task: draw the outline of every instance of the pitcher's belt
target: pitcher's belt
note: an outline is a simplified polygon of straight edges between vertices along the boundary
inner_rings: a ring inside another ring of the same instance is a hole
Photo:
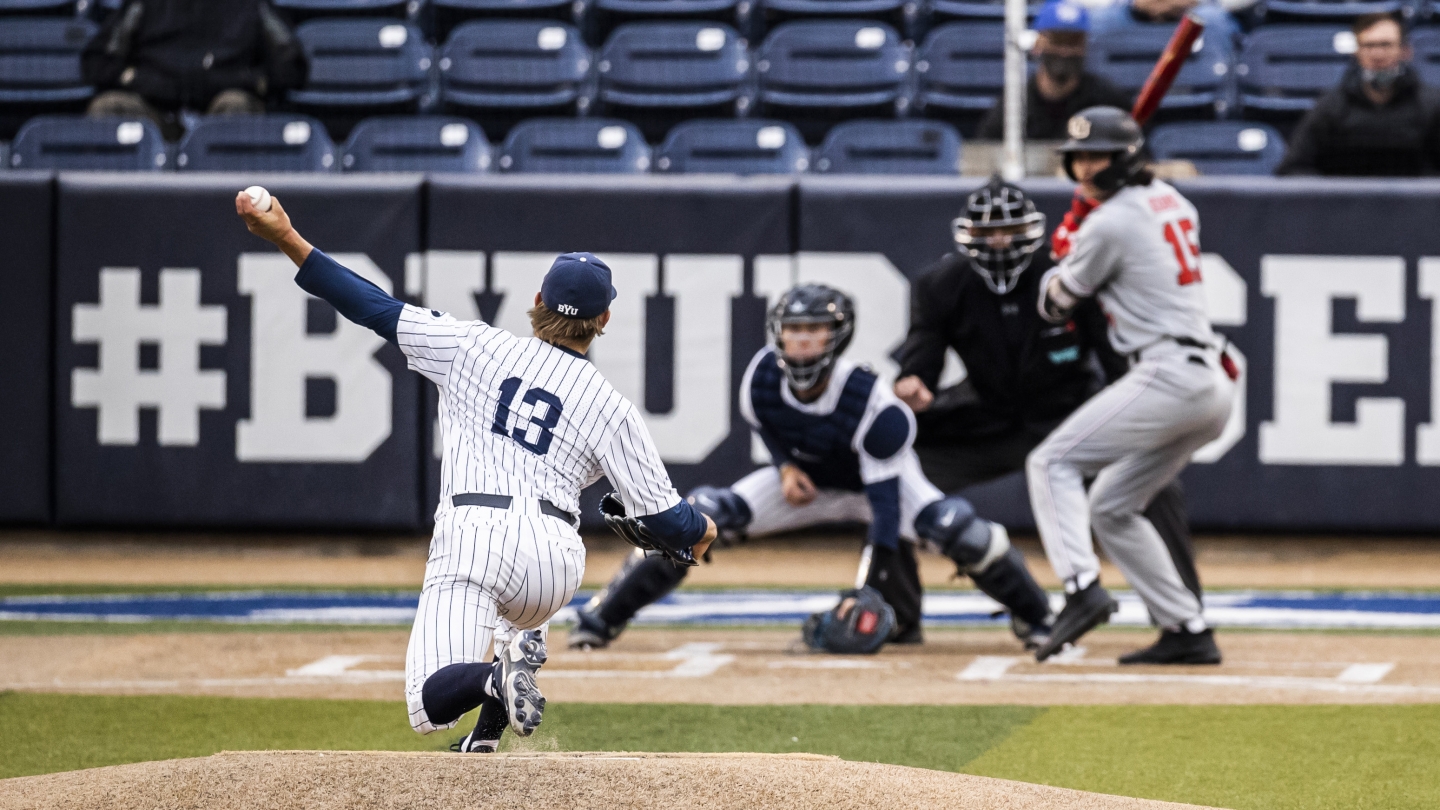
[[[510,510],[514,500],[512,496],[506,495],[479,493],[461,493],[452,496],[452,503],[455,507],[468,506],[476,506]],[[576,523],[576,515],[562,509],[545,499],[537,499],[542,514],[564,520],[572,524]]]

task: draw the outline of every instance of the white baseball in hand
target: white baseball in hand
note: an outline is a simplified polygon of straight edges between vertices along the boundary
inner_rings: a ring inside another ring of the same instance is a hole
[[[272,205],[270,193],[263,187],[257,185],[248,187],[245,191],[253,206],[258,210],[262,212],[267,212],[271,210]]]

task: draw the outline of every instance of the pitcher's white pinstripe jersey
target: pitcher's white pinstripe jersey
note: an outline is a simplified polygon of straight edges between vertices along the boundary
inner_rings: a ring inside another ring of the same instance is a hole
[[[630,515],[653,515],[674,507],[680,500],[636,407],[617,392],[583,356],[532,337],[522,338],[479,321],[459,321],[447,314],[406,305],[397,323],[397,341],[410,366],[439,386],[439,425],[443,454],[438,516],[451,508],[451,496],[458,493],[486,493],[547,500],[562,509],[578,515],[580,490],[606,475],[616,488]]]

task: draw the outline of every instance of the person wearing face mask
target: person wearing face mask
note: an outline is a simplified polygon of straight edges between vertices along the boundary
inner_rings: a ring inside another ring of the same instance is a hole
[[[1130,97],[1106,79],[1085,70],[1087,35],[1090,26],[1087,8],[1069,0],[1057,0],[1042,7],[1032,25],[1037,36],[1032,52],[1036,65],[1027,84],[1026,121],[1024,137],[1029,140],[1059,140],[1064,138],[1067,120],[1080,110],[1099,105],[1130,107]],[[1004,104],[998,99],[978,125],[977,138],[984,140],[998,140],[1003,136]]]
[[[1277,173],[1284,175],[1414,176],[1440,174],[1440,90],[1423,85],[1410,62],[1412,52],[1398,15],[1376,13],[1357,17],[1353,27],[1357,43],[1356,57],[1338,86],[1321,96],[1299,124]]]

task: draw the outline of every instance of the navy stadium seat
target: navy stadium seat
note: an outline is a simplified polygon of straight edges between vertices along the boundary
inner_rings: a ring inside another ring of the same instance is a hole
[[[11,168],[84,171],[157,171],[169,168],[165,143],[159,130],[150,120],[119,118],[90,118],[78,115],[56,115],[33,117],[22,127],[13,143],[9,162]]]
[[[644,20],[711,20],[731,25],[743,35],[751,31],[750,22],[756,0],[595,0],[591,13],[594,19],[594,32],[602,38],[607,37],[616,26],[629,22]]]
[[[1005,16],[1005,0],[929,0],[926,10],[932,22],[937,23],[953,20],[980,20],[1003,21]],[[1028,16],[1034,18],[1044,2],[1032,2],[1027,5]]]
[[[491,164],[490,145],[477,125],[467,119],[436,116],[370,118],[360,122],[352,131],[343,149],[342,168],[347,171],[487,172]]]
[[[544,19],[579,25],[583,23],[588,14],[589,0],[428,0],[436,42],[444,41],[456,27],[471,20],[504,18],[519,19]]]
[[[273,6],[284,11],[290,19],[300,21],[321,17],[384,16],[395,18],[416,17],[425,0],[271,0]]]
[[[1203,175],[1272,175],[1286,152],[1286,144],[1280,133],[1273,128],[1261,123],[1239,121],[1174,122],[1157,127],[1148,139],[1149,149],[1157,160],[1183,160],[1192,162]]]
[[[591,55],[574,26],[543,20],[497,20],[467,22],[454,30],[442,50],[439,62],[441,73],[441,100],[448,110],[475,115],[488,125],[496,119],[495,130],[502,131],[517,119],[541,114],[570,114],[588,109],[590,102]]]
[[[1414,52],[1412,64],[1423,83],[1432,86],[1440,86],[1440,28],[1423,27],[1415,29],[1411,32],[1411,46]]]
[[[934,121],[909,120],[905,121],[853,121],[837,125],[830,132],[816,154],[814,168],[818,172],[848,174],[929,174],[954,175],[959,173],[961,141],[957,132],[947,124]]]
[[[601,113],[622,116],[640,123],[647,136],[657,140],[682,117],[723,116],[746,112],[751,102],[749,85],[750,61],[744,42],[731,27],[709,22],[646,22],[626,24],[616,30],[597,56],[598,98]]]
[[[1408,18],[1414,11],[1414,5],[1407,0],[1261,0],[1254,10],[1266,22],[1275,22],[1287,20],[1306,21],[1348,21],[1360,15],[1372,13],[1400,14]]]
[[[759,119],[738,120],[699,120],[683,123],[673,128],[655,155],[655,167],[658,172],[681,173],[782,174],[806,171],[809,163],[808,151],[799,132],[790,124],[779,121]]]
[[[581,173],[645,173],[650,166],[650,150],[638,129],[627,122],[604,118],[564,119],[526,120],[511,130],[501,148],[497,164],[502,171],[513,172]]]
[[[767,26],[773,26],[791,20],[825,18],[848,19],[870,19],[883,22],[909,34],[920,17],[922,5],[921,0],[757,0],[760,13]]]
[[[88,0],[81,0],[77,6],[77,0],[0,0],[0,15],[73,15],[84,12],[89,6]]]
[[[964,116],[977,120],[993,106],[1004,88],[1004,24],[991,22],[952,22],[932,30],[915,56],[915,71],[918,84],[915,101],[916,109],[930,117]]]
[[[1140,90],[1176,30],[1171,22],[1124,26],[1094,33],[1090,38],[1087,59],[1088,69],[1109,79],[1120,89],[1134,96]],[[1230,91],[1235,51],[1228,37],[1217,31],[1202,35],[1199,49],[1192,52],[1161,103],[1161,113],[1191,112],[1224,114],[1231,104]]]
[[[217,116],[202,118],[180,142],[176,159],[176,169],[195,171],[247,171],[326,172],[335,170],[334,146],[322,124],[314,118],[296,114]]]
[[[809,138],[827,128],[822,121],[892,115],[907,108],[910,53],[891,27],[869,21],[847,20],[792,21],[776,28],[767,38],[758,53],[756,68],[760,79],[759,108],[767,115],[795,120]]]
[[[1355,48],[1355,38],[1348,28],[1336,25],[1314,24],[1286,24],[1261,27],[1252,32],[1245,42],[1236,69],[1239,87],[1239,103],[1247,117],[1260,116],[1296,119],[1313,106],[1315,98],[1337,85],[1352,59]]]
[[[95,24],[85,19],[56,17],[26,18],[0,18],[0,107],[25,108],[83,105],[93,94],[93,89],[81,79],[80,52],[97,31]]]
[[[362,115],[383,112],[415,112],[433,101],[431,84],[432,50],[418,28],[387,18],[313,19],[300,25],[296,32],[309,63],[308,79],[304,87],[289,92],[288,101],[295,108],[321,116],[351,111],[351,119],[335,129],[348,130]]]

